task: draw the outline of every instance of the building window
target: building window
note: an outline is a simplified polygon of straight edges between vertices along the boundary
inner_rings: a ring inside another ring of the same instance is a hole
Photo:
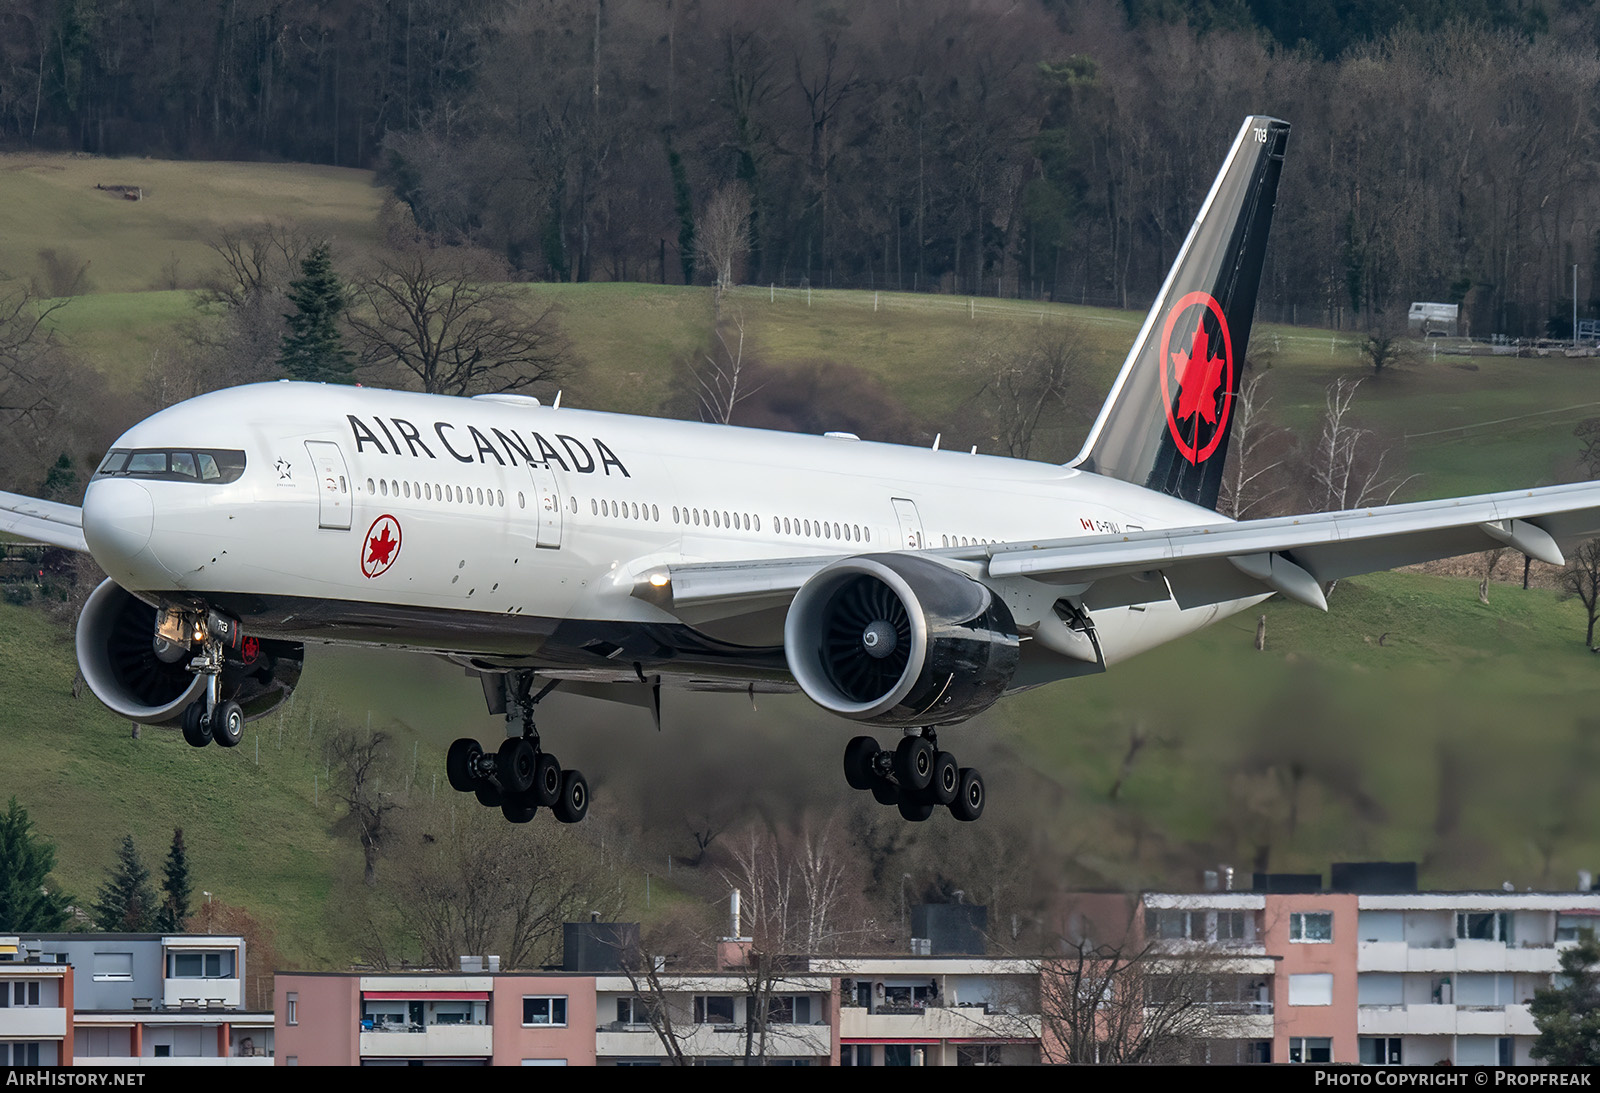
[[[298,996],[296,992],[290,992],[286,994],[286,1024],[290,1026],[294,1026],[298,1024],[297,1010],[298,1000]]]
[[[132,953],[104,952],[97,952],[93,955],[92,968],[92,977],[95,982],[131,982],[133,978]]]
[[[1333,977],[1331,973],[1311,973],[1307,974],[1290,974],[1289,979],[1289,1004],[1296,1006],[1325,1006],[1332,1005],[1332,983]]]
[[[804,995],[780,995],[769,998],[769,1024],[811,1024],[811,997]]]
[[[40,981],[36,980],[21,980],[8,983],[0,980],[0,1008],[13,1007],[37,1007],[41,1005]]]
[[[36,1067],[40,1065],[40,1043],[16,1042],[10,1043],[0,1042],[0,1066],[32,1066]]]
[[[1295,912],[1290,914],[1290,941],[1295,942],[1323,943],[1332,941],[1332,912]]]
[[[233,974],[233,951],[209,952],[180,952],[168,953],[168,977],[182,979],[204,979],[231,978]]]
[[[1332,1062],[1331,1037],[1291,1037],[1289,1041],[1289,1063],[1325,1064]]]
[[[1248,939],[1246,916],[1243,911],[1223,911],[1217,913],[1216,922],[1216,940],[1221,941],[1243,942]]]
[[[1002,1066],[1001,1053],[1001,1046],[996,1044],[976,1044],[972,1045],[957,1045],[957,1066]]]
[[[565,1026],[567,1022],[567,996],[524,996],[523,1001],[523,1026]]]
[[[712,996],[700,995],[694,997],[694,1024],[721,1024],[730,1025],[734,1023],[734,1000],[732,996]]]
[[[1361,1037],[1359,1041],[1359,1061],[1364,1065],[1402,1065],[1402,1042],[1400,1037]]]
[[[1508,945],[1512,942],[1511,915],[1505,912],[1485,912],[1481,913],[1461,912],[1456,915],[1457,928],[1456,937],[1463,940],[1476,940],[1499,941]]]
[[[1146,930],[1148,938],[1164,940],[1205,940],[1205,913],[1166,909],[1162,910],[1150,910],[1146,912]]]
[[[650,1023],[650,1013],[647,1000],[640,997],[635,996],[617,998],[617,1021],[622,1024],[629,1025],[641,1025]]]

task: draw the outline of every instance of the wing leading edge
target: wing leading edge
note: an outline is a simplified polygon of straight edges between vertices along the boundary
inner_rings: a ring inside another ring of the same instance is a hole
[[[1187,609],[1276,592],[1326,611],[1322,585],[1340,578],[1507,546],[1556,565],[1564,562],[1559,544],[1600,536],[1600,483],[1583,483],[1364,509],[1131,533],[931,551],[927,554],[999,587],[1023,577],[1047,584],[1091,610],[1169,600]],[[643,580],[635,593],[699,618],[784,604],[807,579],[835,559],[810,557],[766,562],[689,564],[652,570],[656,582]]]
[[[51,544],[80,552],[87,552],[88,548],[83,535],[81,509],[75,506],[46,501],[0,491],[0,532]]]

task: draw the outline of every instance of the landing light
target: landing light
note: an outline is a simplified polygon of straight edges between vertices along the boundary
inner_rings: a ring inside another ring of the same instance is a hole
[[[665,588],[670,582],[670,578],[668,574],[660,572],[652,574],[649,578],[649,582],[653,588]]]

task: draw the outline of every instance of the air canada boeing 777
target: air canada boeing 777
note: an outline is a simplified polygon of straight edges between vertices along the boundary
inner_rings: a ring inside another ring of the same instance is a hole
[[[284,381],[210,393],[159,412],[122,435],[92,477],[81,509],[0,493],[0,530],[90,552],[110,577],[89,597],[75,639],[82,675],[106,707],[139,723],[180,724],[189,744],[236,746],[245,720],[279,705],[298,681],[305,643],[380,644],[446,657],[479,674],[491,712],[506,715],[506,740],[493,749],[459,739],[446,755],[450,784],[521,823],[546,806],[564,823],[584,817],[588,784],[543,749],[534,709],[555,688],[660,709],[661,690],[801,691],[826,711],[901,735],[890,749],[860,735],[844,751],[846,780],[916,821],[942,806],[964,821],[984,811],[984,780],[942,747],[937,735],[1018,690],[1093,673],[1279,594],[1324,610],[1326,581],[1502,545],[1560,564],[1559,543],[1600,535],[1600,485],[1583,484],[1237,523],[1215,512],[1289,125],[1253,116],[1242,127],[1078,457],[1066,466],[861,441],[850,435],[807,436],[585,411],[503,393],[461,398]]]

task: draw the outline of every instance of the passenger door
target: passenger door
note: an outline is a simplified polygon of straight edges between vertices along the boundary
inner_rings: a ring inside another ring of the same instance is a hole
[[[342,452],[337,443],[326,441],[306,441],[306,445],[316,477],[319,501],[319,527],[325,529],[348,530],[351,526],[351,497],[348,473]]]

